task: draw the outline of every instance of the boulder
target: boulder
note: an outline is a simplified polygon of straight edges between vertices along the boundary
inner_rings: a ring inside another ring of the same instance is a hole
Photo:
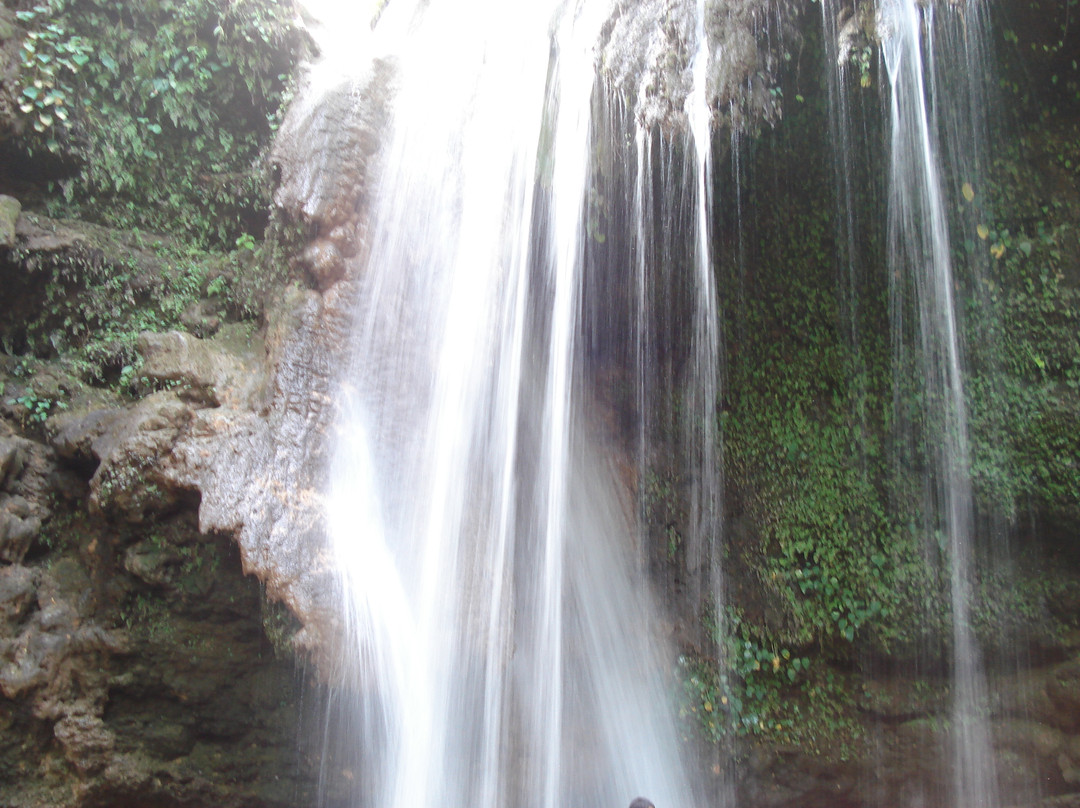
[[[163,333],[146,332],[139,336],[137,348],[144,361],[141,371],[142,375],[161,385],[175,388],[182,398],[215,407],[227,403],[236,407],[246,407],[261,382],[260,374],[253,368],[247,367],[236,355],[220,349],[213,343],[183,332],[171,331]]]
[[[4,487],[7,481],[18,477],[26,463],[28,440],[14,437],[0,437],[0,490]]]

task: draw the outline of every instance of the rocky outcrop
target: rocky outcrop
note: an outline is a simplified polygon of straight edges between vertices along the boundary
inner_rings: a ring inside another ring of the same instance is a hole
[[[4,513],[0,571],[0,804],[7,806],[83,806],[103,804],[273,806],[312,804],[315,778],[301,741],[298,684],[287,638],[296,629],[285,612],[268,611],[256,581],[242,576],[238,550],[228,536],[199,534],[190,499],[114,498],[109,507],[93,508],[84,453],[123,421],[119,409],[70,419],[66,431],[58,431],[51,446],[38,439],[20,436],[0,421],[0,503]],[[124,485],[133,492],[154,484],[147,478]],[[85,424],[84,440],[75,440],[79,420]],[[147,426],[146,407],[134,423]],[[267,638],[271,634],[283,639],[277,649]],[[115,467],[116,458],[98,446]]]
[[[200,531],[237,535],[247,571],[259,573],[271,598],[285,600],[309,627],[298,640],[306,650],[318,651],[328,608],[318,596],[330,590],[320,558],[322,544],[315,482],[323,449],[316,445],[329,410],[325,398],[309,400],[305,392],[327,386],[327,376],[302,348],[310,343],[271,340],[263,361],[251,354],[242,357],[224,346],[236,331],[225,327],[216,338],[204,341],[185,333],[144,334],[139,343],[145,362],[140,372],[157,390],[128,407],[110,407],[65,413],[53,418],[51,442],[60,457],[73,464],[95,469],[89,480],[88,505],[91,513],[130,524],[149,523],[190,505],[198,505]],[[320,309],[315,294],[295,291],[282,302],[277,321],[310,328]]]
[[[316,769],[303,744],[295,654],[302,648],[317,654],[327,635],[322,599],[330,589],[319,561],[321,541],[314,490],[324,423],[329,414],[328,363],[317,355],[325,323],[320,294],[292,286],[279,295],[271,326],[260,332],[253,323],[227,323],[218,301],[202,338],[183,332],[145,333],[137,343],[141,364],[119,388],[91,376],[109,365],[89,368],[62,355],[49,359],[0,357],[0,723],[0,804],[74,806],[113,804],[279,806],[314,803]],[[7,344],[50,346],[48,334],[68,321],[86,324],[95,310],[112,311],[118,323],[135,300],[167,294],[165,254],[98,227],[18,216],[15,245],[0,255],[0,275],[12,295],[5,298]],[[308,624],[304,626],[274,600],[285,600]],[[243,572],[259,572],[265,587]],[[100,282],[84,295],[79,285]]]
[[[706,2],[702,24],[708,44],[703,50],[707,62],[703,98],[716,128],[751,129],[764,121],[776,121],[781,111],[778,97],[769,91],[777,86],[781,67],[798,46],[800,35],[795,25],[800,11],[794,3],[763,3],[756,0],[717,2]],[[640,123],[647,128],[657,125],[666,130],[687,129],[686,101],[694,90],[693,60],[698,50],[696,4],[664,0],[623,1],[616,4],[601,50],[601,74],[610,87],[633,107]]]
[[[390,62],[374,60],[369,70],[353,82],[344,81],[323,92],[306,91],[291,107],[276,140],[272,157],[281,178],[274,202],[289,220],[300,224],[309,239],[293,260],[305,270],[318,290],[325,291],[349,274],[366,248],[365,230],[369,198],[377,171],[375,160],[387,122],[387,102],[393,90],[394,68]]]
[[[189,508],[199,508],[201,530],[236,536],[246,571],[259,575],[271,600],[284,600],[303,622],[296,647],[316,656],[332,645],[334,617],[327,600],[333,589],[323,557],[320,499],[332,405],[334,354],[346,341],[349,283],[340,283],[319,291],[294,285],[279,289],[262,332],[251,323],[226,323],[220,302],[196,318],[205,337],[178,331],[144,333],[136,343],[140,363],[126,368],[142,396],[126,402],[64,370],[63,359],[10,378],[0,410],[15,422],[45,436],[60,465],[87,472],[86,505],[93,516],[130,525],[145,525]],[[171,293],[161,282],[171,268],[159,252],[102,229],[20,215],[16,243],[5,266],[13,294],[3,336],[10,343],[65,347],[64,324],[92,321],[98,312],[137,313],[139,299]],[[17,562],[47,520],[46,497],[28,498],[15,491],[0,498],[0,558]],[[4,466],[13,468],[34,458],[14,435],[3,447]],[[112,359],[106,343],[101,374],[125,361],[122,347]],[[99,283],[83,296],[79,286]]]

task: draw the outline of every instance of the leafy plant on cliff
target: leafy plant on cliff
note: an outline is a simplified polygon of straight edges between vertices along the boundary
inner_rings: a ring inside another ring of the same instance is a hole
[[[787,647],[759,625],[746,620],[739,608],[729,607],[721,624],[710,627],[720,653],[719,659],[687,654],[679,659],[683,688],[680,717],[695,723],[705,738],[716,743],[744,736],[797,744],[817,754],[828,752],[844,757],[850,743],[861,735],[848,685],[829,668],[815,661],[812,653],[799,653]]]
[[[973,478],[983,511],[1014,523],[1025,505],[1054,520],[1080,518],[1080,404],[1080,288],[1080,245],[1073,206],[1058,201],[1044,202],[1028,186],[1030,179],[1017,169],[1016,154],[1004,153],[997,160],[998,177],[987,190],[1000,214],[981,225],[965,246],[967,251],[988,253],[985,271],[973,277],[967,312],[971,363],[967,393],[973,440]],[[1075,142],[1070,148],[1080,158]]]
[[[896,627],[888,618],[901,604],[895,572],[912,563],[915,546],[900,528],[887,437],[892,405],[888,342],[868,333],[857,348],[847,341],[835,294],[819,273],[830,264],[831,254],[819,210],[798,215],[783,237],[772,239],[766,249],[799,269],[785,274],[771,270],[754,299],[745,300],[741,310],[749,325],[729,367],[729,394],[724,430],[728,477],[740,507],[752,518],[763,553],[755,565],[763,595],[783,617],[771,625],[776,639],[797,646],[826,643],[838,652],[866,628],[882,643],[896,635]]]
[[[294,10],[289,0],[157,0],[151,3],[124,3],[113,0],[51,0],[19,13],[27,32],[23,47],[21,110],[33,124],[25,145],[31,151],[52,150],[75,167],[59,184],[56,210],[120,226],[182,232],[202,241],[228,245],[259,222],[268,197],[256,163],[276,125],[299,56],[300,40],[294,26]]]

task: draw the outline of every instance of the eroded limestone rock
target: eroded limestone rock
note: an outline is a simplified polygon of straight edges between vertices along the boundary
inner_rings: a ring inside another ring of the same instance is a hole
[[[693,60],[697,50],[697,5],[676,0],[625,0],[616,4],[601,51],[600,64],[601,77],[634,109],[639,122],[647,128],[655,125],[665,130],[687,130],[687,99],[694,90]],[[800,11],[796,3],[763,3],[758,0],[710,1],[705,3],[704,29],[707,40],[704,98],[715,127],[745,129],[777,119],[781,111],[777,96],[769,91],[776,83],[781,65],[797,47],[800,36],[795,26]]]
[[[366,251],[366,213],[377,170],[375,158],[388,120],[387,102],[391,94],[394,71],[391,63],[375,60],[357,88],[346,82],[325,93],[304,93],[290,108],[273,147],[272,159],[279,169],[281,179],[274,200],[290,221],[301,224],[312,240],[295,258],[296,265],[306,270],[323,291],[346,276],[349,263]]]
[[[38,539],[43,523],[51,514],[49,494],[55,488],[60,474],[47,447],[13,435],[0,437],[0,562],[20,564],[34,541]]]

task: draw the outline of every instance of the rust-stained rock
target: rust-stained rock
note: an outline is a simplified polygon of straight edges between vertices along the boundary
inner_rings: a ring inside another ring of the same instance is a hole
[[[388,118],[387,102],[391,94],[394,69],[390,63],[376,60],[357,87],[345,82],[325,93],[304,95],[291,106],[274,144],[272,159],[279,169],[281,179],[274,202],[290,221],[300,223],[313,240],[296,262],[308,271],[319,288],[325,289],[346,275],[345,263],[366,252],[365,220],[377,171],[376,158]]]

